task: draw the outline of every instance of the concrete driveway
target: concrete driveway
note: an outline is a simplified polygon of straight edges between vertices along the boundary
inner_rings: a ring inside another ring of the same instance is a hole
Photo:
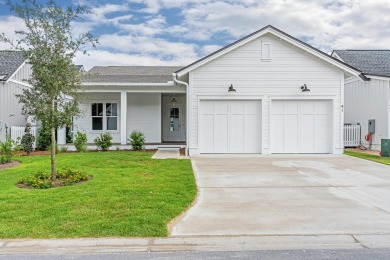
[[[390,234],[390,167],[368,161],[342,155],[333,155],[233,156],[226,156],[209,155],[205,156],[191,157],[199,189],[199,196],[196,204],[185,213],[181,218],[171,225],[171,236],[235,235],[301,235],[316,234],[320,235],[329,234]]]

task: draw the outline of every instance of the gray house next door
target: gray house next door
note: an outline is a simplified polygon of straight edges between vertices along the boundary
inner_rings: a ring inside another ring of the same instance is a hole
[[[162,132],[163,142],[185,142],[186,127],[185,108],[185,94],[162,94]]]

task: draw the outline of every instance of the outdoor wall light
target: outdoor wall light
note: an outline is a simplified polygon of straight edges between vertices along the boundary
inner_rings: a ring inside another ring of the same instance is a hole
[[[231,84],[228,89],[228,92],[236,92],[236,89],[234,89],[232,84]]]
[[[302,92],[310,92],[310,88],[309,90],[306,84],[305,84],[302,86],[301,87]]]
[[[174,96],[171,98],[171,103],[173,107],[175,107],[177,102],[177,101]]]

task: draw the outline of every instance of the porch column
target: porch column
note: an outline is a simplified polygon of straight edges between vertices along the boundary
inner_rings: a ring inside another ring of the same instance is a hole
[[[121,98],[120,121],[120,131],[121,141],[121,145],[126,145],[127,143],[127,93],[126,91],[122,91],[121,94]]]

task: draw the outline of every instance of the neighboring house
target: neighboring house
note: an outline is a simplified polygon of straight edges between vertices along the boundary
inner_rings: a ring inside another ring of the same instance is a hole
[[[0,51],[0,139],[1,141],[5,140],[6,132],[10,133],[10,127],[12,126],[25,125],[26,121],[26,116],[22,114],[22,106],[14,95],[21,94],[23,89],[29,86],[27,81],[31,74],[31,66],[27,64],[23,56],[22,52],[16,51]]]
[[[359,77],[350,77],[345,80],[345,123],[360,124],[362,133],[362,144],[369,147],[369,143],[364,137],[369,133],[368,124],[368,120],[375,119],[375,133],[371,136],[372,140],[372,145],[371,149],[376,150],[381,150],[381,139],[390,139],[390,50],[334,50],[332,53],[333,56],[350,65],[362,71],[365,78],[364,82]]]
[[[171,144],[186,145],[189,154],[210,153],[322,153],[339,154],[343,153],[344,97],[344,76],[359,76],[361,71],[271,26],[267,26],[185,67],[95,67],[85,75],[82,82],[87,91],[81,94],[85,99],[82,107],[85,112],[83,117],[75,120],[75,130],[83,130],[87,133],[89,143],[102,132],[109,131],[113,136],[113,141],[125,146],[132,130],[140,130],[145,133],[147,143],[158,145]]]

